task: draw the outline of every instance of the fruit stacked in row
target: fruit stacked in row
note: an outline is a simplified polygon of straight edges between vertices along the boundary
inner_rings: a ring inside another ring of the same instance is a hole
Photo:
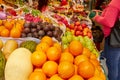
[[[33,37],[41,39],[42,37],[46,35],[52,37],[57,38],[55,39],[60,40],[61,38],[61,34],[62,36],[63,32],[60,28],[61,27],[54,26],[53,24],[46,22],[40,22],[36,23],[32,22],[28,23],[30,22],[25,22],[24,27],[24,31],[23,29],[21,37]]]
[[[52,38],[46,36],[42,38],[40,43],[37,45],[36,50],[32,53],[31,57],[31,61],[34,67],[34,71],[30,74],[29,79],[30,80],[87,80],[106,80],[104,73],[103,74],[102,69],[98,60],[97,59],[96,55],[93,54],[89,49],[84,47],[80,42],[75,40],[70,43],[69,47],[63,50],[61,47],[63,47],[60,44],[52,40]]]
[[[11,20],[0,20],[0,36],[4,37],[8,37],[19,38],[21,35],[21,33],[23,29],[24,20],[20,19],[17,20],[13,19]]]
[[[71,23],[69,27],[66,28],[69,28],[70,32],[71,30],[75,36],[80,36],[78,35],[85,36],[89,36],[87,37],[92,38],[92,34],[91,30],[86,23],[80,23],[79,21],[72,23]]]
[[[64,49],[68,47],[71,42],[71,41],[76,40],[81,42],[83,46],[87,48],[97,56],[99,56],[99,54],[98,50],[97,50],[95,45],[93,41],[87,36],[80,36],[82,35],[78,36],[73,35],[71,31],[66,31],[64,35],[62,37],[62,46]]]

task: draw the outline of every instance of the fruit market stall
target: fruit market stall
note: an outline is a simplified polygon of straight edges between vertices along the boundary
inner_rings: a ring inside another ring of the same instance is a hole
[[[13,6],[7,5],[5,1],[1,6],[0,17],[0,71],[0,80],[76,80],[74,79],[83,80],[106,80],[106,78],[103,70],[100,63],[99,59],[99,55],[100,55],[92,39],[92,35],[91,28],[92,24],[90,18],[89,20],[88,15],[89,11],[85,10],[84,6],[81,2],[81,4],[77,4],[77,2],[73,1],[65,1],[67,0],[57,1],[58,0],[53,1],[51,0],[51,2],[49,2],[48,8],[46,11],[42,12],[30,6],[30,3],[26,3],[22,2],[14,3],[17,8]],[[31,4],[33,3],[32,1]]]

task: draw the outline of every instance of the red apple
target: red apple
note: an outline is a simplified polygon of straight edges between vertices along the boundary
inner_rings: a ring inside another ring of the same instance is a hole
[[[78,27],[77,25],[77,30],[82,31],[83,29],[81,25],[79,25]]]
[[[71,23],[69,26],[70,29],[74,29],[74,23]]]
[[[75,31],[75,36],[83,35],[83,32],[81,31]]]
[[[76,31],[78,26],[74,26],[74,31]]]
[[[89,38],[92,38],[92,33],[90,32],[88,32],[87,35]]]
[[[88,26],[84,23],[83,23],[80,25],[84,28],[86,28]]]
[[[80,22],[78,20],[76,23],[75,21],[75,26],[80,26]]]
[[[61,6],[67,5],[67,0],[62,0],[61,2]]]

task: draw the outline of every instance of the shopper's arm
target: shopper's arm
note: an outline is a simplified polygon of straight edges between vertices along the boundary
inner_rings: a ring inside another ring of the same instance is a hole
[[[115,23],[116,19],[118,16],[119,10],[117,8],[109,6],[106,10],[104,10],[102,15],[100,16],[101,15],[96,15],[94,18],[95,21],[104,26],[111,27],[113,27],[114,23]]]

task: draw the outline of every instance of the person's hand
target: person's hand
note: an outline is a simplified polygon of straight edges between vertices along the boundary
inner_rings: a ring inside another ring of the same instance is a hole
[[[103,11],[97,10],[91,10],[96,12],[96,14],[92,19],[94,22],[94,18],[99,15],[101,15],[99,14]]]

